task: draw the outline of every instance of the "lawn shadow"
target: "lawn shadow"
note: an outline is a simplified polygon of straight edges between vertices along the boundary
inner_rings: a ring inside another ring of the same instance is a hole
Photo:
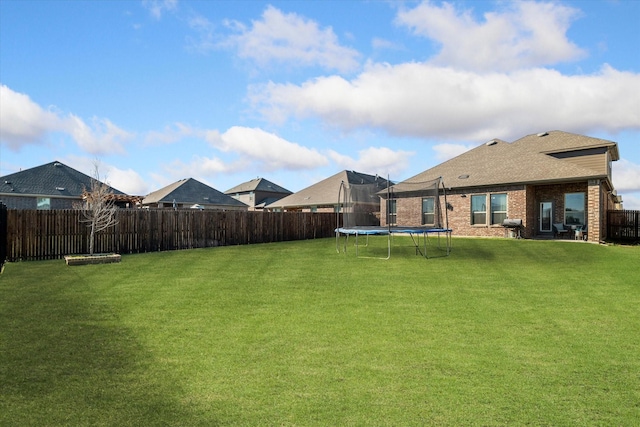
[[[0,384],[0,425],[116,425],[120,426],[183,425],[198,425],[199,414],[180,401],[182,394],[171,372],[158,372],[153,356],[146,351],[130,330],[121,325],[116,314],[103,303],[78,278],[69,282],[70,275],[61,276],[62,281],[33,284],[26,280],[12,284],[6,271],[0,281]],[[216,425],[209,420],[202,425]]]

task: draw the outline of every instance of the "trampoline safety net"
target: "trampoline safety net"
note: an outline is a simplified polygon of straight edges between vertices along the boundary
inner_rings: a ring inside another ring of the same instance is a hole
[[[430,228],[437,229],[448,228],[448,220],[446,208],[446,195],[444,185],[441,178],[429,181],[411,182],[402,182],[389,187],[388,191],[379,194],[385,201],[386,210],[383,225]]]
[[[384,179],[378,178],[374,182],[359,184],[348,184],[342,183],[339,196],[339,211],[342,215],[342,224],[337,225],[347,228],[359,227],[380,226],[380,211],[381,203],[380,192],[385,192],[388,187],[388,181]]]
[[[426,256],[426,246],[428,235],[445,236],[446,242],[446,253],[449,254],[451,231],[448,226],[447,204],[445,188],[441,178],[429,181],[392,183],[388,180],[378,179],[374,182],[358,184],[350,183],[342,183],[338,197],[339,208],[337,218],[336,237],[353,235],[356,239],[356,251],[358,235],[390,235],[396,233],[409,234],[414,242],[417,251]],[[416,239],[423,238],[424,252]],[[390,255],[390,241],[389,239],[388,258]]]

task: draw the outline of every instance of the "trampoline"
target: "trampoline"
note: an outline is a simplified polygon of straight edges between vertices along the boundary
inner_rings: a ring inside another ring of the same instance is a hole
[[[445,256],[450,255],[452,230],[448,226],[448,219],[446,213],[446,195],[441,178],[434,181],[392,185],[385,179],[386,188],[381,188],[380,183],[341,185],[339,196],[339,207],[337,216],[336,239],[336,251],[340,253],[340,238],[344,237],[342,252],[346,253],[350,236],[354,236],[355,257],[368,258],[391,259],[393,235],[409,235],[415,249],[415,254],[427,258],[431,258],[428,248],[438,250]],[[409,209],[398,219],[396,211],[394,219],[412,222],[431,222],[430,224],[414,225],[392,225],[391,205],[395,207],[398,199],[406,199],[405,206],[411,206],[419,202],[424,206],[419,221],[408,216]],[[387,240],[386,256],[360,256],[360,236],[366,237],[364,245],[369,246],[369,236],[386,236]],[[380,225],[381,206],[385,206],[384,225]],[[440,201],[442,196],[445,207],[443,216]],[[432,245],[433,238],[437,241]],[[427,208],[425,213],[425,200]]]

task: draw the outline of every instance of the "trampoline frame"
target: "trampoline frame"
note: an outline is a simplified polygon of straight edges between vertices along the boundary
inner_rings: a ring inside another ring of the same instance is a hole
[[[336,229],[336,250],[340,254],[339,242],[341,234],[345,236],[344,241],[343,251],[347,253],[347,248],[349,236],[355,235],[355,247],[356,257],[362,258],[391,259],[392,235],[397,234],[410,235],[415,248],[416,255],[420,254],[425,258],[434,258],[428,255],[427,246],[430,234],[437,234],[437,247],[441,250],[441,235],[444,234],[446,249],[446,256],[450,255],[451,245],[451,238],[452,230],[447,228],[409,227],[404,227],[396,226],[390,227],[374,226],[350,227],[349,228],[341,227]],[[366,242],[365,247],[368,246],[368,242],[369,236],[387,236],[387,257],[371,257],[359,256],[359,242],[358,237],[361,235],[366,236]]]

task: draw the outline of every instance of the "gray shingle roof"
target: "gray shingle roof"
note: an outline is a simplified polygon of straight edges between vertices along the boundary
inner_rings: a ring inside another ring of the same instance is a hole
[[[259,191],[277,193],[288,194],[292,194],[292,192],[270,181],[263,178],[257,178],[238,185],[224,192],[226,194],[245,193],[253,191]]]
[[[618,160],[617,146],[615,142],[559,131],[551,131],[540,134],[529,135],[510,143],[498,139],[492,140],[406,180],[406,182],[421,182],[442,177],[447,188],[462,188],[494,185],[557,182],[595,178],[607,178],[601,173],[554,157],[548,154],[604,147],[610,150],[612,160]]]
[[[142,202],[144,205],[160,203],[173,203],[173,201],[180,204],[193,204],[223,206],[244,207],[248,207],[245,204],[203,183],[192,178],[180,180],[147,195]]]
[[[339,194],[341,183],[354,184],[365,184],[380,181],[386,184],[387,180],[377,175],[370,175],[357,172],[344,170],[326,179],[279,200],[266,206],[268,208],[292,208],[316,206],[332,206],[338,203]]]
[[[84,190],[91,190],[91,185],[92,177],[76,170],[58,161],[54,161],[49,163],[4,176],[0,178],[0,193],[18,195],[50,196],[51,197],[81,197]],[[113,194],[125,194],[116,189],[110,187]]]

